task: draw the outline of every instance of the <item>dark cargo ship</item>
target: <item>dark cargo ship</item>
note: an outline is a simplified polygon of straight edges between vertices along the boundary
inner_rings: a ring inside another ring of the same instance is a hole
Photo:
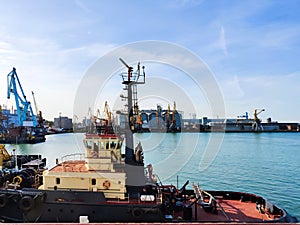
[[[198,184],[193,184],[191,190],[186,189],[190,181],[187,181],[180,190],[173,185],[165,185],[161,183],[158,177],[153,171],[152,164],[144,165],[143,149],[140,142],[133,148],[133,134],[135,115],[132,109],[135,105],[132,96],[132,87],[145,82],[144,66],[141,72],[139,64],[136,72],[123,61],[121,60],[128,68],[128,73],[122,76],[127,94],[127,111],[128,119],[125,134],[117,134],[111,128],[110,121],[105,119],[95,125],[95,132],[87,133],[84,139],[85,151],[84,155],[79,154],[69,155],[51,169],[43,172],[43,184],[38,188],[1,188],[0,193],[0,218],[5,222],[93,222],[214,222],[249,222],[254,223],[259,222],[297,222],[297,219],[291,216],[284,210],[260,196],[248,193],[224,191],[204,191]],[[124,141],[126,142],[125,154],[122,154],[121,148]]]

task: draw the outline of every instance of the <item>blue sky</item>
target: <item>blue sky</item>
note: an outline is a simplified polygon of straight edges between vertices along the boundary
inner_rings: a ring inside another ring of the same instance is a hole
[[[139,41],[153,40],[170,42],[184,47],[200,57],[208,66],[216,78],[224,99],[227,117],[233,118],[246,112],[252,117],[254,108],[266,108],[265,112],[260,115],[262,119],[271,118],[280,121],[300,121],[300,107],[298,100],[300,93],[300,65],[299,61],[300,51],[300,2],[291,0],[272,1],[258,0],[243,1],[235,0],[204,0],[136,1],[48,0],[36,1],[38,0],[13,1],[1,1],[0,18],[0,103],[11,107],[12,102],[6,99],[6,76],[15,66],[27,97],[31,101],[30,91],[34,91],[39,108],[47,119],[52,119],[60,113],[73,118],[73,104],[78,85],[89,67],[101,57],[119,46]],[[209,114],[201,103],[196,103],[197,116],[201,117]],[[178,76],[176,82],[182,84],[183,90],[192,90],[182,77]],[[184,111],[187,117],[189,109],[177,103],[177,107]],[[164,72],[165,79],[174,79],[168,73]],[[154,104],[147,108],[155,108]]]

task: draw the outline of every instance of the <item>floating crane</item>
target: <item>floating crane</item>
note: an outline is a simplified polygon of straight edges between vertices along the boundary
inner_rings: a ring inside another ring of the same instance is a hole
[[[13,93],[15,97],[16,106],[19,124],[19,126],[23,126],[25,121],[27,121],[27,112],[29,111],[31,115],[32,123],[33,128],[37,125],[37,121],[36,117],[33,112],[30,102],[28,102],[25,95],[19,79],[15,68],[13,68],[13,69],[7,76],[8,90],[7,94],[7,98],[10,99],[10,98],[11,93]],[[21,92],[21,97],[18,92],[18,86]]]

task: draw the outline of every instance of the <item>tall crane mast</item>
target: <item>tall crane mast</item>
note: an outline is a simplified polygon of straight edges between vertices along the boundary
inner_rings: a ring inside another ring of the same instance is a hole
[[[174,101],[173,111],[172,116],[172,123],[173,123],[177,122],[175,120],[175,114],[177,113],[176,108],[176,102]]]
[[[36,114],[37,116],[39,112],[36,100],[34,94],[33,90],[32,92],[32,95],[33,99],[36,112]]]
[[[142,184],[141,181],[144,180],[145,175],[144,172],[144,165],[141,147],[139,143],[139,148],[134,150],[133,132],[135,132],[134,123],[134,110],[133,108],[137,102],[137,84],[145,84],[145,73],[144,66],[140,67],[140,63],[138,63],[137,71],[133,72],[133,67],[129,66],[125,61],[119,58],[122,64],[128,69],[126,73],[121,73],[122,83],[125,86],[123,90],[127,90],[127,96],[123,98],[127,98],[126,111],[126,122],[127,126],[125,128],[125,139],[126,143],[125,152],[125,169],[127,176],[126,183],[127,187],[132,186],[139,186]]]
[[[15,68],[13,68],[13,69],[7,76],[7,81],[8,87],[7,98],[10,99],[11,92],[15,96],[15,100],[17,113],[20,127],[21,126],[23,126],[25,121],[27,120],[27,112],[29,111],[31,115],[32,123],[34,127],[37,125],[37,121],[36,117],[33,112],[30,102],[28,102],[25,95],[19,79]],[[18,86],[21,92],[21,97],[18,92]]]
[[[264,109],[260,109],[262,110],[256,109],[254,111],[254,123],[252,125],[252,129],[257,132],[262,130],[263,128],[261,124],[261,120],[258,117],[258,115],[264,111],[266,110]]]
[[[112,113],[109,108],[107,101],[105,101],[105,103],[104,110],[107,117],[108,123],[110,126],[112,122]]]
[[[43,125],[44,120],[42,116],[42,113],[38,108],[34,93],[32,90],[32,95],[35,107],[36,113],[37,118],[38,116],[38,123],[39,125]]]

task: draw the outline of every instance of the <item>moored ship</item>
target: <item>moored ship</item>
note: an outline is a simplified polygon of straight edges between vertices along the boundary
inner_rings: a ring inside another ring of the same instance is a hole
[[[15,100],[16,108],[15,112],[11,112],[7,109],[3,109],[0,105],[0,143],[9,144],[33,144],[43,142],[46,140],[45,136],[46,132],[45,128],[43,124],[44,120],[43,120],[41,111],[37,112],[37,115],[34,115],[31,104],[27,99],[22,87],[18,76],[15,67],[7,76],[7,84],[8,88],[7,93],[7,97],[9,100],[12,94]],[[32,91],[33,98],[35,103],[34,93]]]
[[[145,71],[138,66],[137,72],[133,72],[133,68],[122,61],[128,68],[128,73],[122,76],[127,92],[127,109],[126,114],[128,119],[125,134],[120,134],[113,131],[108,120],[101,120],[100,124],[95,124],[95,132],[86,133],[84,140],[85,151],[84,155],[76,154],[67,156],[50,169],[43,172],[43,184],[38,188],[4,188],[0,190],[0,218],[6,222],[78,222],[80,218],[85,217],[91,222],[222,222],[294,222],[298,221],[284,210],[260,196],[248,193],[224,191],[212,191],[202,190],[200,185],[193,184],[192,189],[188,190],[189,180],[179,189],[172,185],[165,185],[161,183],[158,177],[154,172],[151,164],[145,166],[142,146],[139,142],[134,149],[133,133],[135,116],[132,108],[136,105],[132,97],[132,91],[133,85],[145,83]],[[122,152],[122,143],[126,143],[124,155]]]

